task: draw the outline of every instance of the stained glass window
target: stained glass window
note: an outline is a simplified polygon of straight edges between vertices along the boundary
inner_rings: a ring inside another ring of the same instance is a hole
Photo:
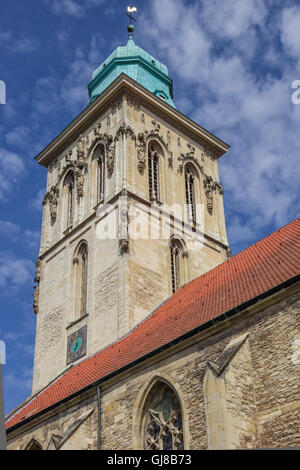
[[[182,423],[182,416],[180,404],[176,395],[166,384],[160,384],[156,389],[154,394],[155,398],[150,404],[146,413],[145,420],[145,450],[181,450],[184,448]]]

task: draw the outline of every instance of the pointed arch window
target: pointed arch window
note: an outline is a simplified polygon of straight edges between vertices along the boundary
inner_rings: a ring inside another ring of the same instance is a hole
[[[183,426],[182,413],[179,401],[175,393],[170,387],[163,383],[158,383],[150,393],[144,419],[144,450],[184,450]]]
[[[72,171],[67,174],[64,182],[64,186],[66,195],[67,205],[67,228],[71,227],[73,225],[74,213],[74,191],[75,183],[74,172]]]
[[[170,244],[171,266],[172,291],[174,293],[175,293],[183,282],[183,279],[181,279],[183,275],[181,265],[180,267],[183,251],[182,245],[178,239],[172,239]]]
[[[159,182],[159,155],[157,151],[155,149],[153,145],[149,145],[148,160],[149,182],[149,196],[151,201],[159,201],[160,196],[159,191],[160,193]]]
[[[87,300],[88,278],[88,248],[86,242],[82,242],[77,252],[77,257],[74,258],[73,263],[75,265],[76,273],[76,307],[77,317],[81,317],[87,314]]]
[[[186,202],[187,208],[188,222],[194,224],[196,224],[196,217],[195,196],[195,177],[192,171],[188,166],[185,171],[185,180]]]
[[[100,144],[97,148],[95,152],[95,156],[97,160],[97,203],[98,203],[104,200],[105,180],[105,150],[104,145]]]

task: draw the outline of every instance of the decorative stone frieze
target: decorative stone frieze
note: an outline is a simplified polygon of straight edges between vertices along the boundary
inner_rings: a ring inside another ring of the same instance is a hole
[[[40,282],[41,274],[41,261],[39,258],[36,263],[36,271],[34,281],[35,282],[39,283]]]
[[[145,167],[146,163],[146,146],[147,140],[153,139],[157,139],[168,152],[168,167],[173,170],[173,153],[169,149],[169,144],[165,140],[162,134],[160,134],[160,128],[161,128],[160,124],[153,120],[152,123],[154,127],[151,131],[145,130],[144,133],[139,133],[138,136],[137,150],[138,168],[141,174],[143,174]]]
[[[36,271],[34,280],[34,284],[33,303],[33,310],[35,314],[38,314],[39,310],[39,286],[41,275],[41,265],[42,263],[40,259],[38,259],[36,263]]]
[[[153,120],[151,122],[154,128],[151,132],[151,133],[158,134],[159,134],[161,126],[157,121]]]
[[[129,94],[126,94],[126,98],[128,105],[132,107],[136,110],[139,111],[141,106],[141,102],[138,98],[133,95]]]
[[[218,191],[220,195],[223,195],[224,191],[223,190],[222,184],[218,182],[214,182],[213,185],[213,190]]]
[[[118,129],[115,136],[115,141],[116,143],[119,139],[121,135],[126,137],[129,135],[134,141],[136,138],[135,134],[133,130],[130,126],[123,123]]]
[[[84,139],[82,135],[81,134],[77,142],[77,159],[82,158],[84,159],[85,155],[85,144]]]
[[[38,314],[39,310],[39,285],[34,285],[33,303],[33,310],[36,315]]]
[[[54,224],[56,220],[57,216],[57,209],[59,193],[58,184],[51,186],[51,190],[47,192],[44,197],[43,204],[44,206],[47,202],[49,205],[50,209],[51,223]]]
[[[138,169],[140,173],[143,174],[145,169],[146,163],[145,153],[146,151],[146,138],[144,133],[139,133],[138,136],[137,141],[138,139],[137,148],[137,149]]]
[[[181,175],[183,174],[184,163],[188,161],[192,161],[201,172],[203,173],[203,167],[199,165],[199,163],[196,157],[195,156],[195,147],[188,143],[187,145],[189,149],[189,151],[185,153],[183,153],[178,157],[179,165],[178,170],[177,168],[177,173]]]
[[[218,191],[222,196],[223,192],[222,184],[218,182],[214,182],[211,176],[205,175],[205,178],[203,182],[207,201],[207,209],[210,215],[214,214],[213,213],[213,193],[214,191]]]
[[[204,146],[204,152],[207,157],[213,160],[216,160],[218,157],[216,153],[209,147],[208,146]]]
[[[107,159],[106,157],[107,164],[107,168],[109,175],[113,174],[115,162],[115,146],[113,136],[109,134],[105,133],[101,133],[101,129],[102,125],[99,121],[97,125],[93,130],[94,134],[91,144],[88,150],[88,156],[95,147],[97,143],[103,143],[104,146],[106,150]]]
[[[122,252],[124,252],[128,251],[129,245],[129,240],[127,239],[120,239],[119,241],[119,245]]]
[[[207,209],[209,214],[212,215],[213,213],[213,180],[211,176],[206,175],[204,180],[203,183],[204,186],[207,203]]]
[[[109,174],[112,175],[114,170],[115,160],[115,146],[111,144],[107,146],[107,169]]]
[[[171,152],[169,153],[168,162],[168,167],[173,170],[173,153]]]
[[[129,245],[129,241],[128,226],[129,220],[128,195],[126,189],[124,189],[120,198],[119,213],[119,244],[121,252],[126,252],[128,249]]]

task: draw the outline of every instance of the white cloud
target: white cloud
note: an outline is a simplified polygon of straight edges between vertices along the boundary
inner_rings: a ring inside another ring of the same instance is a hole
[[[20,230],[18,225],[8,221],[1,221],[0,219],[0,236],[14,237],[18,235]]]
[[[300,7],[295,6],[288,8],[284,9],[282,14],[281,33],[281,39],[287,53],[293,56],[298,60],[300,56]]]
[[[195,5],[186,1],[174,0],[153,0],[151,12],[141,18],[140,24],[148,40],[149,48],[158,51],[156,55],[166,63],[176,78],[181,90],[174,90],[176,103],[176,92],[182,106],[181,111],[188,112],[190,117],[229,143],[232,149],[220,159],[220,175],[224,185],[229,233],[233,240],[245,240],[269,226],[277,227],[286,223],[299,214],[299,185],[300,175],[298,133],[300,121],[300,106],[291,105],[291,84],[295,77],[287,55],[273,48],[282,29],[285,43],[293,53],[299,56],[300,48],[299,32],[295,25],[300,23],[298,19],[299,8],[284,11],[282,24],[268,21],[268,12],[263,1],[250,0],[246,2],[207,0]],[[256,62],[263,57],[268,57],[268,64],[276,68],[276,74],[263,68],[265,64]],[[161,10],[171,12],[161,16]]]
[[[20,156],[15,153],[10,152],[3,148],[0,148],[0,200],[5,200],[8,194],[12,191],[19,181],[22,176],[26,175],[26,170],[23,161]]]
[[[60,15],[64,14],[78,18],[83,18],[86,14],[86,10],[90,8],[99,6],[103,4],[105,0],[86,0],[79,2],[75,0],[55,0],[51,1],[50,5],[54,13]]]
[[[8,286],[10,287],[19,286],[30,280],[32,280],[34,271],[34,263],[30,260],[23,258],[17,258],[15,255],[4,252],[0,252],[0,285],[2,288]]]
[[[13,146],[23,148],[28,146],[28,139],[30,134],[30,130],[28,127],[24,126],[18,126],[16,127],[6,134],[5,139],[7,144]]]
[[[236,39],[245,33],[249,34],[249,29],[256,25],[262,24],[266,15],[266,9],[263,0],[249,0],[245,1],[229,0],[223,1],[217,0],[203,1],[203,6],[202,17],[208,29],[219,36],[231,39]]]
[[[33,198],[29,200],[29,204],[28,204],[30,208],[31,209],[35,212],[42,212],[42,203],[45,192],[45,188],[41,188]]]
[[[4,369],[3,378],[4,385],[6,390],[14,391],[14,394],[18,390],[26,393],[30,392],[32,387],[32,369],[30,368],[27,369],[24,368],[20,371],[15,372],[10,369]]]
[[[5,48],[10,52],[22,53],[31,52],[35,50],[38,46],[38,42],[37,42],[36,38],[26,35],[22,33],[16,34],[9,30],[7,31],[3,31],[0,35],[0,45]]]
[[[16,224],[9,221],[4,221],[0,220],[0,238],[2,237],[8,239],[12,243],[16,243],[21,244],[26,246],[26,249],[36,253],[38,250],[40,242],[40,232],[31,230],[30,229],[26,229]]]
[[[52,2],[52,6],[54,13],[59,14],[66,14],[80,18],[80,17],[84,16],[84,8],[77,3],[73,0],[54,0],[56,1]]]
[[[66,76],[62,79],[58,79],[56,76],[42,77],[37,82],[35,92],[35,100],[33,104],[36,111],[40,114],[45,115],[56,112],[62,108],[70,110],[74,113],[80,112],[88,103],[88,97],[87,84],[91,81],[93,71],[98,67],[101,62],[101,46],[104,42],[104,37],[93,35],[88,52],[84,51],[82,47],[77,47],[72,61],[68,63]]]

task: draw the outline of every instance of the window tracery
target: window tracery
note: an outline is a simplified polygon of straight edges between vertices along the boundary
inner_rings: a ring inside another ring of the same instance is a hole
[[[144,447],[147,450],[182,450],[184,447],[182,413],[179,401],[173,390],[165,384],[161,383],[158,387],[156,387],[152,398],[145,416],[145,424]]]

